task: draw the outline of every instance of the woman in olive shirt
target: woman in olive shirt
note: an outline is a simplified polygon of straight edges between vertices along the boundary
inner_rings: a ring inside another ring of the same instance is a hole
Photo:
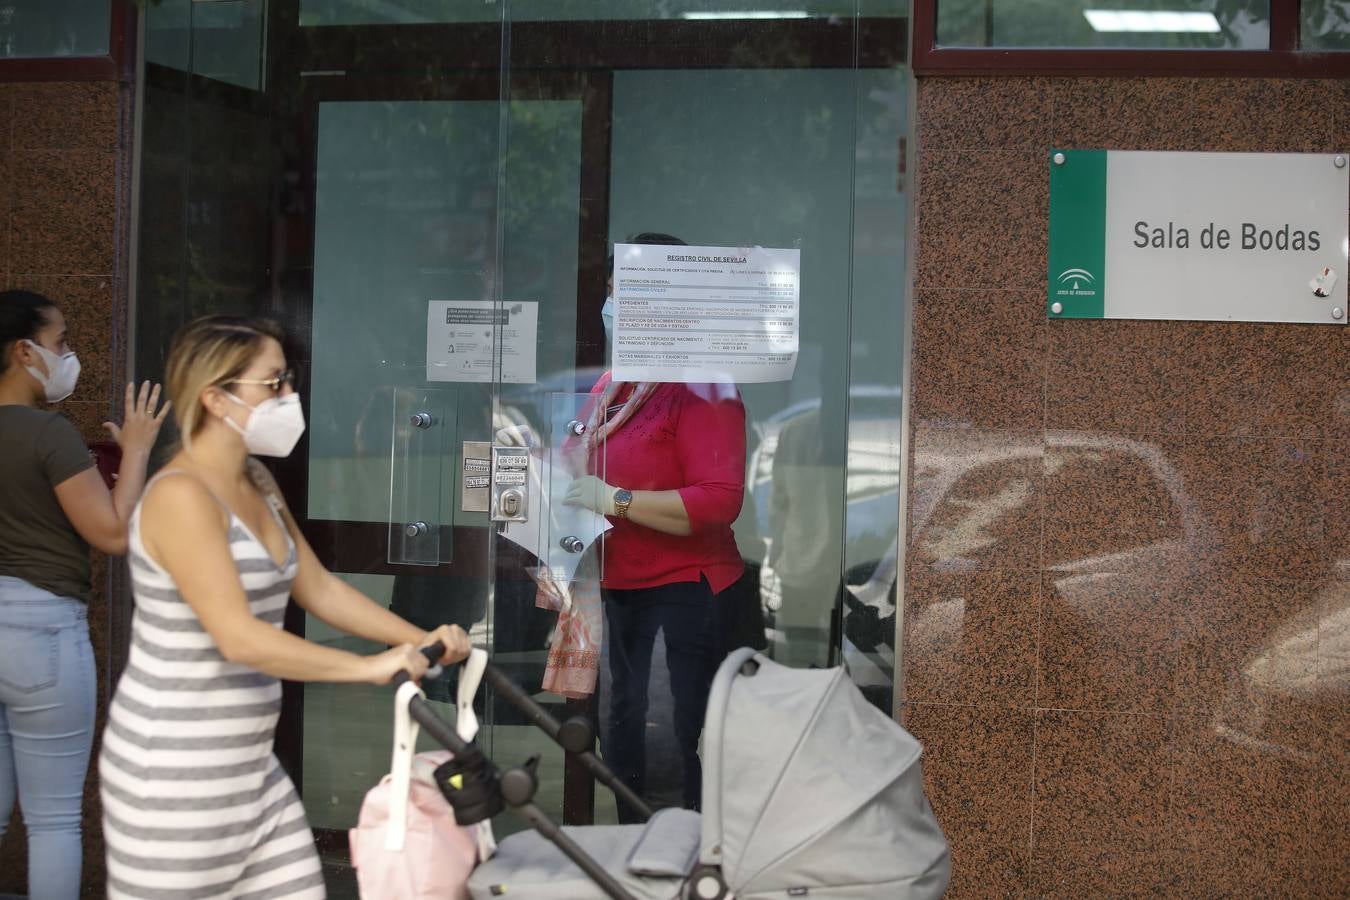
[[[0,528],[0,839],[18,799],[29,836],[29,900],[66,900],[79,896],[81,861],[81,805],[94,725],[95,671],[85,614],[90,592],[90,546],[111,554],[125,553],[129,518],[144,486],[148,456],[168,407],[155,414],[161,388],[127,386],[123,426],[105,423],[124,454],[115,489],[109,491],[95,468],[84,441],[66,418],[41,406],[70,397],[79,375],[79,360],[68,346],[64,318],[54,303],[40,294],[15,290],[0,292]]]

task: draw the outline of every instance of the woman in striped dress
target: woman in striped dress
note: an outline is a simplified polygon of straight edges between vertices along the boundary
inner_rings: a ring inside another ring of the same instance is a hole
[[[150,485],[132,520],[129,549],[136,607],[130,656],[109,712],[100,761],[109,897],[187,900],[194,898],[323,898],[323,878],[301,802],[271,750],[281,695],[280,680],[386,683],[399,670],[420,678],[427,664],[416,648],[439,640],[447,647],[442,663],[454,663],[468,654],[468,637],[454,625],[424,633],[325,571],[304,539],[266,471],[249,454],[286,456],[305,425],[275,325],[259,321],[214,317],[191,323],[173,340],[166,381],[182,437],[182,448]],[[366,657],[312,643],[281,629],[289,596],[310,613],[340,630],[393,646],[390,651]]]

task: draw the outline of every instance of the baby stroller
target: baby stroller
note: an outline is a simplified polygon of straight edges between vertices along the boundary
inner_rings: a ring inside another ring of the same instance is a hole
[[[459,740],[427,704],[413,700],[412,714],[457,757],[455,773],[437,777],[461,824],[479,821],[507,804],[523,814],[535,830],[512,835],[470,876],[469,891],[474,900],[506,896],[537,900],[743,900],[796,897],[837,898],[937,898],[944,892],[951,872],[948,845],[923,793],[919,742],[867,702],[841,669],[798,670],[779,665],[745,647],[727,657],[714,679],[705,722],[702,814],[677,808],[659,811],[645,825],[558,827],[532,803],[536,782],[529,766],[498,773],[476,748]],[[489,665],[487,680],[606,784],[639,809],[646,809],[591,752],[593,733],[584,718],[558,724],[516,685]]]

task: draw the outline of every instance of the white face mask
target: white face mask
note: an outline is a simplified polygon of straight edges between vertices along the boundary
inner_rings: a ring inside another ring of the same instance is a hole
[[[601,315],[605,332],[608,342],[612,343],[613,339],[614,316],[613,309],[613,300],[612,296],[607,296],[601,311]]]
[[[29,366],[25,369],[43,385],[46,400],[53,403],[61,401],[73,394],[81,369],[80,361],[74,352],[58,355],[32,341],[27,341],[28,345],[37,352],[47,369],[46,376],[37,367]]]
[[[270,398],[253,407],[245,427],[241,428],[232,420],[226,417],[225,422],[243,436],[246,449],[252,454],[273,457],[285,457],[289,455],[305,430],[306,425],[298,394],[292,393],[285,396]],[[243,406],[249,406],[245,402],[226,391],[226,396]]]

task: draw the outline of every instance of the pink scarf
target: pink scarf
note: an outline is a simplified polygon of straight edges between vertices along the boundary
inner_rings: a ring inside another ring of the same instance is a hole
[[[611,434],[615,433],[635,416],[661,384],[652,382],[640,382],[633,385],[631,393],[612,418],[607,413],[628,383],[624,382],[610,382],[601,393],[598,401],[589,413],[583,440],[589,468],[597,450]]]

